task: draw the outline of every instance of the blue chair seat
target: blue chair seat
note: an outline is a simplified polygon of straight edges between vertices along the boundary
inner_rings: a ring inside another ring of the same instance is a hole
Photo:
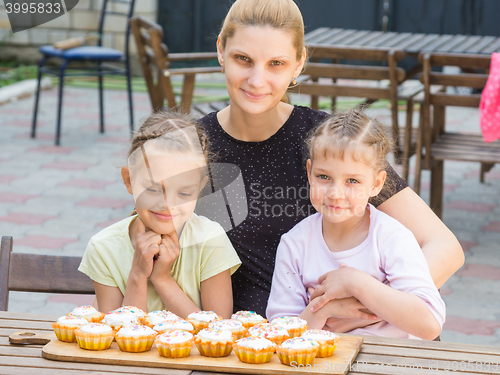
[[[124,56],[123,52],[115,49],[97,46],[85,46],[73,48],[66,50],[57,49],[50,45],[46,45],[39,48],[40,52],[49,57],[57,57],[68,60],[89,60],[93,61],[114,60],[121,60]]]

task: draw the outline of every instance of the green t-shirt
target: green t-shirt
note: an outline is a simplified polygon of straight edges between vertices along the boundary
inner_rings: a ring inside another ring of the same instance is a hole
[[[201,302],[200,287],[201,282],[228,269],[233,274],[241,263],[236,252],[222,227],[217,223],[193,213],[191,217],[186,222],[179,239],[181,251],[172,268],[171,274],[185,294],[202,310]],[[94,281],[104,285],[117,287],[124,294],[133,259],[134,249],[129,238],[129,226],[138,215],[135,215],[120,221],[104,229],[92,237],[89,242],[78,270],[90,277]],[[165,308],[151,281],[148,281],[148,300],[147,305],[148,311],[161,310]]]

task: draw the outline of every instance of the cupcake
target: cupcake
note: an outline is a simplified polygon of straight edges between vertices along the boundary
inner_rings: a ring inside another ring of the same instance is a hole
[[[292,362],[296,366],[305,366],[312,363],[315,358],[319,348],[319,343],[313,340],[300,337],[296,337],[287,340],[282,343],[277,349],[278,356],[281,362],[286,365],[290,365]]]
[[[194,336],[190,332],[182,330],[174,330],[163,333],[157,336],[155,340],[155,344],[159,354],[161,356],[169,358],[180,358],[187,357],[190,353],[194,340]]]
[[[229,319],[223,319],[221,320],[213,321],[208,324],[208,327],[211,328],[221,330],[228,330],[232,333],[235,340],[245,337],[247,333],[247,331],[241,322],[235,320]]]
[[[233,314],[232,313],[231,319],[240,321],[246,329],[248,329],[253,326],[258,324],[267,323],[267,319],[263,318],[262,316],[258,314],[253,311],[239,311]]]
[[[194,334],[195,332],[193,325],[189,322],[185,320],[168,320],[158,324],[153,327],[154,330],[159,333],[164,333],[169,331],[178,330],[182,330],[192,333],[190,334]]]
[[[232,346],[237,357],[241,361],[247,363],[258,364],[270,362],[273,354],[276,350],[276,345],[271,341],[264,338],[256,337],[247,337],[236,341]]]
[[[319,347],[316,357],[328,357],[333,355],[340,337],[329,331],[313,329],[315,330],[306,330],[300,337],[305,338],[311,339],[318,342],[320,346]]]
[[[140,323],[140,324],[144,324],[145,322],[146,313],[144,311],[137,307],[133,306],[123,306],[119,308],[114,311],[121,312],[131,314],[135,316]]]
[[[88,322],[95,323],[99,322],[103,319],[104,315],[104,314],[100,312],[92,306],[91,305],[87,305],[85,306],[80,306],[75,308],[68,314],[66,315],[73,315],[82,318],[86,319]]]
[[[148,313],[144,319],[144,324],[147,325],[152,328],[156,325],[157,325],[165,321],[167,321],[180,320],[181,318],[175,314],[169,311],[165,310],[157,310],[149,313]]]
[[[231,332],[227,330],[217,330],[210,328],[205,328],[198,332],[195,339],[195,344],[199,351],[202,356],[213,357],[221,357],[228,356],[232,350],[233,336]]]
[[[138,317],[134,314],[124,311],[115,310],[106,314],[102,320],[102,323],[109,325],[113,330],[115,334],[123,327],[126,326],[136,325],[140,323]]]
[[[250,328],[248,331],[249,336],[256,337],[264,338],[269,340],[278,345],[284,341],[290,338],[287,330],[276,325],[273,325],[269,323],[264,323],[262,324],[256,325]]]
[[[198,311],[192,313],[188,315],[187,320],[192,323],[195,329],[195,331],[197,334],[200,330],[208,327],[208,323],[214,320],[218,320],[222,319],[222,318],[212,311]]]
[[[75,334],[78,345],[83,349],[92,350],[101,350],[108,349],[113,341],[114,337],[113,331],[111,327],[107,325],[99,323],[89,323],[75,330]]]
[[[281,317],[271,320],[271,324],[276,325],[287,330],[290,336],[290,338],[299,337],[307,330],[307,321],[298,317],[285,316]]]
[[[148,326],[140,325],[124,326],[119,330],[115,336],[115,339],[120,349],[125,352],[131,352],[135,353],[148,351],[151,347],[157,334],[158,333]]]
[[[89,323],[89,321],[83,318],[68,314],[59,318],[56,322],[52,323],[52,327],[57,337],[60,341],[69,342],[76,342],[76,337],[74,331],[78,328]]]

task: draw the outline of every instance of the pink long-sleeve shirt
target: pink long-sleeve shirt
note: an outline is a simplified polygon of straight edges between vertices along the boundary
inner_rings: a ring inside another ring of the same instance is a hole
[[[342,252],[331,252],[326,245],[322,233],[322,216],[318,213],[303,220],[282,237],[277,252],[275,270],[273,276],[271,292],[266,313],[269,320],[282,316],[298,316],[308,304],[307,288],[317,286],[319,277],[328,272],[339,268],[341,263],[365,272],[383,283],[389,282],[392,288],[416,295],[424,301],[441,326],[445,320],[445,305],[431,277],[428,266],[416,239],[410,231],[399,222],[369,204],[370,216],[369,234],[366,239],[357,247]],[[386,322],[382,321],[364,328],[356,329],[349,333],[394,337],[417,338]]]

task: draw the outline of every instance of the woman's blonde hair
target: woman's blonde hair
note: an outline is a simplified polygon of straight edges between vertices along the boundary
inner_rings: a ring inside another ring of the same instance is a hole
[[[222,47],[225,48],[227,39],[233,37],[238,26],[268,26],[277,29],[288,31],[291,33],[294,47],[296,48],[298,61],[302,56],[304,45],[304,25],[302,16],[298,7],[293,0],[237,0],[232,5],[224,20],[220,34],[220,42]]]
[[[309,157],[312,161],[318,156],[338,158],[343,161],[347,154],[355,161],[360,161],[365,163],[371,167],[377,172],[385,169],[389,165],[385,157],[391,149],[391,143],[387,137],[380,122],[375,119],[371,119],[364,113],[363,109],[356,108],[349,110],[335,113],[330,117],[326,118],[318,127],[313,130],[306,141]]]

